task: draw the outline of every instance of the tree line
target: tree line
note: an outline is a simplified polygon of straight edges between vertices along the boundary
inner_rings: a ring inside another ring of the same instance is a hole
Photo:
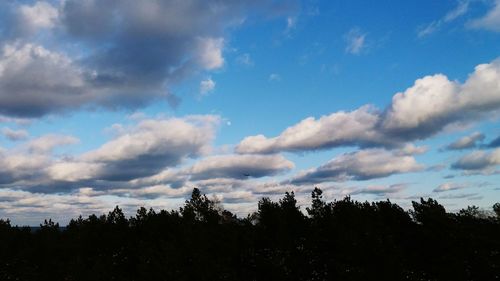
[[[139,208],[135,216],[127,218],[118,206],[106,215],[73,218],[64,229],[51,220],[45,221],[35,233],[27,227],[12,226],[8,220],[0,220],[0,280],[500,280],[500,203],[494,204],[492,213],[488,214],[473,206],[451,214],[433,198],[412,202],[413,210],[407,211],[388,200],[376,202],[358,202],[348,197],[330,202],[323,201],[321,189],[314,188],[311,205],[302,213],[292,192],[288,192],[277,202],[265,197],[258,202],[258,210],[244,218],[239,218],[194,188],[191,197],[180,209],[170,211]]]

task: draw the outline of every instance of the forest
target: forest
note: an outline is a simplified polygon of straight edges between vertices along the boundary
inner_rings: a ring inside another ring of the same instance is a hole
[[[323,200],[321,189],[315,188],[311,195],[311,205],[301,212],[293,192],[288,192],[277,202],[264,197],[259,201],[257,211],[244,218],[238,218],[195,188],[191,196],[179,210],[138,209],[135,216],[127,218],[118,206],[106,215],[74,218],[65,228],[48,219],[35,231],[27,227],[12,226],[9,220],[0,220],[0,280],[500,280],[500,203],[495,204],[490,214],[471,206],[454,213],[447,212],[437,201],[430,198],[412,202],[413,210],[407,211],[390,201],[358,202],[348,197],[330,202]]]

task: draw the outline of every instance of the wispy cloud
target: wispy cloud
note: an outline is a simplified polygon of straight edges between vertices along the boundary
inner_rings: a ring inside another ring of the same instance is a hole
[[[383,197],[388,196],[391,194],[399,193],[407,188],[407,184],[395,184],[387,186],[377,185],[371,185],[367,187],[363,188],[359,188],[355,189],[348,194],[352,195],[363,194],[368,194],[375,195],[379,197]]]
[[[20,129],[22,130],[14,130],[8,127],[4,127],[2,130],[2,134],[8,139],[12,141],[14,141],[25,140],[29,135],[29,134],[26,130]]]
[[[254,64],[254,62],[251,57],[249,53],[245,53],[241,55],[240,55],[236,58],[236,62],[241,65],[248,66],[253,66]]]
[[[199,88],[200,93],[202,96],[207,95],[215,89],[216,84],[217,83],[210,78],[205,79],[207,80],[202,80],[200,83],[200,90]]]
[[[276,73],[273,73],[269,75],[268,81],[272,82],[276,82],[281,80],[281,76],[280,75]]]
[[[366,47],[366,38],[367,34],[362,32],[359,28],[352,28],[345,36],[345,38],[347,45],[345,49],[345,52],[351,54],[358,55],[362,53],[365,49]]]
[[[296,28],[297,23],[298,19],[299,18],[292,16],[288,16],[286,20],[286,27],[284,32],[286,36],[291,36],[291,34]]]
[[[460,0],[455,8],[447,13],[444,17],[440,19],[419,27],[417,31],[417,37],[421,38],[425,37],[434,33],[441,29],[444,25],[449,23],[466,14],[469,10],[470,0]]]
[[[500,0],[495,0],[492,7],[491,8],[483,17],[472,20],[468,22],[468,27],[478,29],[484,29],[496,32],[500,32]]]
[[[470,185],[465,183],[453,183],[449,182],[447,183],[443,183],[433,190],[435,192],[444,192],[449,191],[462,189],[470,187]]]

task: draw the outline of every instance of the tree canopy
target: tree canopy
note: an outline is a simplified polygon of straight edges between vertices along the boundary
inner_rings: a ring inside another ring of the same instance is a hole
[[[261,198],[256,212],[240,219],[195,188],[191,196],[179,210],[154,210],[141,207],[133,217],[127,218],[118,206],[107,214],[74,218],[65,228],[50,219],[43,222],[37,232],[25,227],[12,226],[9,220],[0,220],[0,280],[500,280],[500,203],[494,204],[492,213],[486,213],[475,206],[471,206],[451,214],[433,198],[412,202],[413,210],[407,211],[388,200],[376,202],[358,202],[348,197],[330,202],[324,201],[322,191],[316,187],[311,193],[311,205],[302,212],[292,191],[276,202],[268,198]]]

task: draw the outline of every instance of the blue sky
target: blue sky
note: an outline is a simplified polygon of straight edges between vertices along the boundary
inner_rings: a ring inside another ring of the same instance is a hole
[[[219,199],[225,207],[241,215],[255,210],[257,201],[263,196],[278,198],[286,191],[294,190],[301,205],[308,205],[311,188],[318,186],[324,190],[328,201],[350,195],[359,200],[382,200],[388,198],[406,208],[419,197],[434,197],[452,211],[474,204],[487,210],[499,200],[500,131],[498,124],[500,107],[500,0],[398,1],[232,1],[113,1],[109,0],[13,1],[0,3],[0,133],[0,217],[7,217],[19,224],[36,224],[49,216],[64,223],[76,215],[105,212],[118,204],[131,213],[138,207],[177,208],[195,187]]]

